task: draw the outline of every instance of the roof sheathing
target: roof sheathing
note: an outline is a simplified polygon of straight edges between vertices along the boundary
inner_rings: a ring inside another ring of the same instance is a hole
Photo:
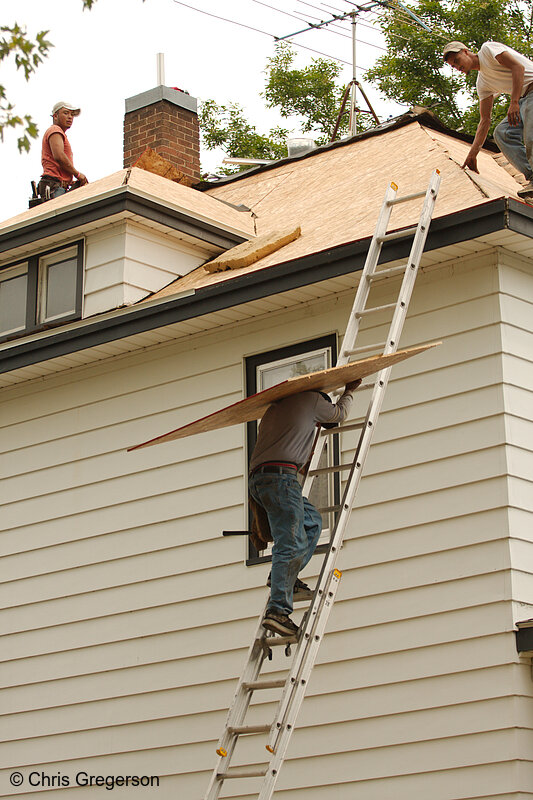
[[[155,297],[169,296],[175,291],[202,287],[233,279],[236,275],[256,271],[310,256],[350,242],[356,242],[372,234],[387,185],[393,179],[399,186],[401,195],[426,187],[433,169],[438,168],[443,179],[435,209],[434,218],[472,207],[483,201],[516,194],[520,186],[486,151],[479,155],[480,176],[465,172],[461,167],[469,147],[468,143],[420,124],[419,119],[414,119],[374,136],[353,140],[345,147],[315,152],[311,158],[278,162],[277,169],[248,173],[239,180],[213,187],[209,194],[233,203],[245,203],[255,213],[258,236],[281,226],[301,225],[302,234],[299,239],[250,266],[228,273],[209,274],[201,267],[159,291]],[[420,200],[396,206],[390,228],[397,229],[417,223],[420,211]]]

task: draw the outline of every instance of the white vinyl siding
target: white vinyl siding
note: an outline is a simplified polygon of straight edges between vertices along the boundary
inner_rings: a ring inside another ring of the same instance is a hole
[[[27,775],[31,768],[73,777],[79,769],[102,775],[143,774],[160,776],[160,789],[141,790],[138,797],[202,798],[215,760],[215,749],[265,596],[266,564],[246,567],[243,539],[221,537],[221,531],[246,526],[244,425],[127,454],[125,449],[243,397],[243,358],[248,355],[333,332],[347,319],[353,291],[294,310],[183,340],[2,391],[0,546],[1,695],[2,761],[0,797],[13,797],[8,776],[14,767]],[[442,339],[443,345],[395,367],[338,566],[343,573],[338,596],[276,792],[287,800],[481,800],[523,800],[533,797],[533,689],[529,665],[516,656],[512,608],[532,595],[531,535],[526,535],[527,464],[522,431],[532,422],[525,412],[520,370],[510,374],[525,351],[507,352],[503,276],[512,274],[493,252],[419,275],[401,346]],[[249,722],[272,720],[275,693],[266,692],[257,699]],[[256,782],[231,783],[223,794],[251,800]],[[262,760],[264,740],[243,742],[243,755]],[[49,790],[49,798],[80,798],[84,790],[72,787]],[[379,341],[384,321],[378,318],[359,343]],[[398,283],[386,282],[375,302],[389,302]],[[343,461],[353,456],[354,434],[343,436]],[[266,672],[283,670],[286,658],[277,651]],[[315,556],[305,573],[312,583],[322,561]],[[357,414],[366,406],[366,394],[353,403]],[[108,798],[103,787],[93,796]]]
[[[510,546],[513,616],[515,622],[533,618],[533,278],[530,262],[505,254],[500,269],[503,358],[503,393],[505,409],[509,495]],[[533,730],[533,714],[526,727]]]
[[[219,254],[220,249],[204,242],[197,242],[184,234],[165,234],[130,220],[125,220],[86,235],[86,250],[83,318],[127,305],[131,305],[145,298]]]

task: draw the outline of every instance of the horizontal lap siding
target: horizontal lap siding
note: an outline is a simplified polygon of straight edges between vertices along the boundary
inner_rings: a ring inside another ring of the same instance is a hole
[[[11,766],[46,765],[47,772],[161,775],[158,797],[202,797],[213,762],[214,748],[264,599],[267,565],[245,568],[242,539],[221,539],[221,530],[245,525],[244,432],[241,426],[128,454],[124,449],[241,398],[243,356],[335,331],[348,314],[350,298],[343,293],[337,303],[311,304],[311,313],[276,313],[276,325],[247,323],[226,338],[205,335],[187,346],[170,344],[118,361],[115,369],[103,365],[80,370],[76,381],[67,376],[5,391],[1,426],[4,475],[1,514],[0,646],[5,660],[0,667],[3,755],[0,796],[10,796],[8,777]],[[496,263],[477,261],[477,269],[445,269],[420,276],[401,345],[444,338],[442,347],[395,368],[339,563],[344,577],[280,783],[279,797],[330,800],[400,800],[431,793],[432,800],[481,797],[526,798],[533,781],[527,754],[531,747],[531,686],[527,669],[516,661],[511,613],[509,522],[499,309]],[[272,719],[274,696],[270,691],[255,700],[250,720]],[[243,759],[262,760],[263,742],[243,742]],[[226,789],[226,796],[252,798],[250,781]],[[86,789],[53,789],[50,797],[80,797]],[[381,317],[362,336],[362,344],[383,332]],[[516,479],[524,482],[527,463],[515,452]],[[286,662],[278,652],[265,671],[277,675]],[[354,439],[345,434],[344,459],[353,455]],[[377,303],[390,301],[391,285],[387,282]],[[520,438],[523,418],[515,415],[514,438]],[[321,562],[315,556],[306,573],[316,575]]]
[[[502,321],[504,396],[510,509],[509,514],[510,529],[511,591],[513,602],[513,617],[516,622],[533,618],[533,276],[530,263],[506,255],[502,260],[500,274]],[[533,731],[533,712],[524,726]],[[530,764],[533,759],[530,753],[527,759]]]

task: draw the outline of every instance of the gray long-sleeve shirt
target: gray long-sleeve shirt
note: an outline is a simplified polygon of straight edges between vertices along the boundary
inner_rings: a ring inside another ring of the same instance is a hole
[[[317,391],[308,391],[290,396],[274,403],[267,410],[260,424],[257,440],[250,463],[250,472],[264,462],[287,462],[302,466],[307,462],[311,452],[317,423],[341,423],[348,416],[353,400],[352,392],[345,391],[336,404],[332,404]]]

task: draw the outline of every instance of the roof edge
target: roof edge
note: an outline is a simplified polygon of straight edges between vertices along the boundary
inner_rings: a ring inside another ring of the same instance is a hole
[[[415,106],[414,108],[373,128],[371,128],[356,135],[323,145],[300,155],[279,159],[268,164],[258,166],[224,177],[212,182],[206,181],[201,181],[193,186],[198,190],[205,191],[260,173],[274,169],[282,165],[293,163],[339,147],[343,147],[365,139],[374,137],[416,122],[465,142],[472,143],[473,135],[452,129],[445,125],[435,114],[425,107]],[[492,139],[487,139],[483,147],[493,152],[499,152],[498,148]]]
[[[67,207],[62,213],[36,220],[19,228],[13,228],[0,234],[0,254],[37,242],[50,236],[54,236],[93,222],[126,212],[138,215],[220,247],[225,250],[248,240],[249,237],[227,230],[227,226],[214,223],[168,206],[163,202],[149,198],[135,187],[125,184],[115,189],[106,196],[95,198],[92,202],[71,208]]]

